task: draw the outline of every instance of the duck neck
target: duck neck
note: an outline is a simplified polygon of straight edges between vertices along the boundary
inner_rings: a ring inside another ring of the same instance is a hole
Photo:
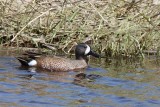
[[[88,57],[86,56],[77,56],[76,54],[76,60],[85,60],[85,61],[88,65]]]

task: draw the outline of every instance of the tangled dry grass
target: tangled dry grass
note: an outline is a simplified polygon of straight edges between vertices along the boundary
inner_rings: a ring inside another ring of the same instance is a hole
[[[68,50],[75,42],[78,43],[83,41],[91,43],[93,48],[110,56],[122,55],[138,55],[143,54],[143,50],[159,50],[160,38],[160,7],[158,4],[154,4],[152,0],[24,0],[0,0],[0,41],[1,45],[6,46],[38,47],[42,47],[43,44],[52,44],[52,48],[53,47],[64,50]]]

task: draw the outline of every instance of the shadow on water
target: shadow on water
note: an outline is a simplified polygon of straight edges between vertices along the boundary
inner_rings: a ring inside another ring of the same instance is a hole
[[[90,62],[90,66],[84,71],[70,72],[45,72],[41,69],[29,68],[20,67],[19,62],[13,57],[17,54],[10,53],[6,54],[4,50],[3,54],[1,51],[0,62],[0,106],[11,106],[15,107],[20,106],[28,107],[33,106],[45,107],[62,106],[88,106],[95,107],[99,106],[106,107],[150,107],[150,106],[159,107],[160,101],[160,65],[159,60],[154,57],[147,58],[141,61],[137,59],[133,61],[133,60],[113,60],[106,61],[103,59],[99,60],[92,58]]]

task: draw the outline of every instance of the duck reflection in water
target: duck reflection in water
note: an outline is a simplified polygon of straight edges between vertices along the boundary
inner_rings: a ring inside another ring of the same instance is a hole
[[[59,82],[72,83],[77,85],[84,86],[86,83],[93,82],[97,79],[101,77],[100,75],[92,74],[87,74],[83,73],[85,72],[84,70],[78,71],[62,72],[55,72],[57,71],[53,72],[45,71],[41,69],[37,69],[36,67],[25,68],[23,67],[19,67],[19,69],[28,71],[28,73],[24,74],[20,74],[18,75],[20,78],[27,79],[45,80],[46,81],[55,81]]]

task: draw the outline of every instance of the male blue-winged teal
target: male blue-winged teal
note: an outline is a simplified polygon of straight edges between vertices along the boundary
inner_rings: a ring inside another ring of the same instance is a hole
[[[24,54],[28,57],[17,57],[17,58],[21,64],[23,66],[34,67],[32,66],[36,67],[52,71],[71,71],[79,69],[83,69],[87,67],[88,63],[88,58],[87,56],[91,55],[95,57],[100,58],[100,55],[91,50],[90,46],[84,43],[81,43],[77,45],[75,49],[75,58],[77,59],[73,60],[67,58],[63,58],[54,56],[48,56],[40,55],[40,54],[38,55],[34,53],[28,53]]]

